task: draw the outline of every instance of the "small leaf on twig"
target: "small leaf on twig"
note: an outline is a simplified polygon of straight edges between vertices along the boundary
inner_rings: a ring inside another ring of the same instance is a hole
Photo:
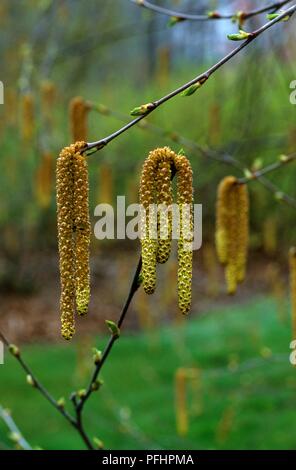
[[[112,333],[113,337],[118,338],[120,335],[120,330],[116,324],[113,321],[109,320],[105,320],[105,322],[107,325],[111,333]]]
[[[242,30],[239,30],[239,33],[235,34],[228,34],[227,37],[229,40],[236,41],[241,41],[250,38],[252,35],[252,33],[249,33]]]
[[[147,103],[133,109],[130,113],[133,116],[139,116],[147,114],[147,113],[155,107],[153,103]]]
[[[267,14],[267,19],[270,20],[270,21],[275,19],[279,17],[282,12],[283,14],[283,11],[282,11],[278,13],[275,13]],[[290,18],[290,16],[288,15],[284,17],[279,21],[288,21]]]

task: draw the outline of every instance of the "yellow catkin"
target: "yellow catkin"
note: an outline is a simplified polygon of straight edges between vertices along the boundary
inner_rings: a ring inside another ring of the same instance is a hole
[[[176,370],[175,379],[175,397],[176,415],[176,419],[177,433],[181,436],[185,436],[188,432],[188,413],[186,399],[186,371],[183,367]]]
[[[99,170],[98,195],[98,199],[99,203],[112,204],[113,200],[113,178],[112,167],[107,163],[105,162],[100,165]]]
[[[193,235],[193,195],[192,172],[191,166],[189,161],[184,155],[177,155],[174,160],[175,166],[177,173],[177,201],[180,213],[180,231],[178,245],[178,297],[179,309],[183,314],[187,314],[190,310],[191,302],[192,267],[192,261],[193,253],[192,249]]]
[[[170,156],[159,162],[156,184],[157,197],[157,204],[160,205],[160,212],[158,212],[158,237],[157,258],[157,262],[163,264],[168,260],[171,250],[172,226],[172,213],[170,209],[173,201],[171,178],[171,163]],[[161,208],[162,204],[164,208]]]
[[[74,250],[75,262],[75,280],[76,302],[76,307],[78,315],[83,315],[87,313],[90,296],[90,279],[89,256],[90,237],[91,231],[89,216],[89,195],[88,172],[86,157],[78,153],[75,157],[73,169],[74,185],[74,193],[73,197],[74,209],[75,246]]]
[[[28,92],[22,96],[21,105],[21,127],[22,137],[24,141],[28,142],[32,140],[34,134],[35,126],[34,103],[34,99],[33,94]]]
[[[83,99],[82,97],[74,97],[70,102],[69,108],[70,122],[72,137],[73,142],[80,141],[87,141],[88,131],[88,125],[87,121],[88,117],[89,107]]]
[[[274,255],[276,252],[278,243],[277,236],[277,229],[278,231],[277,223],[277,219],[273,216],[269,216],[264,220],[263,225],[263,234],[262,232],[263,240],[263,248],[265,253],[270,256]]]
[[[229,222],[229,201],[230,193],[236,181],[235,177],[229,176],[224,178],[219,185],[218,190],[217,200],[216,207],[216,230],[215,234],[216,248],[219,261],[223,264],[226,264],[228,260],[228,249],[227,230]]]
[[[249,241],[249,200],[248,189],[246,184],[241,184],[236,187],[237,197],[237,215],[236,219],[237,229],[237,256],[236,254],[237,262],[237,281],[240,283],[244,281],[245,277],[247,257]]]
[[[238,283],[244,281],[249,235],[249,204],[247,186],[238,183],[235,177],[229,176],[222,180],[219,186],[216,209],[216,248],[218,256],[220,262],[225,265],[225,274],[227,285],[227,290],[229,294],[235,294]]]
[[[75,332],[75,326],[74,322],[76,279],[77,262],[75,262],[75,256],[76,226],[79,226],[80,220],[74,207],[74,202],[79,202],[80,200],[78,196],[74,178],[77,178],[77,169],[75,165],[75,161],[81,158],[81,153],[85,146],[85,142],[78,142],[62,150],[57,161],[57,204],[58,226],[58,234],[60,265],[61,291],[60,305],[62,330],[61,331],[62,335],[65,339],[70,340]],[[85,188],[81,195],[85,196]],[[85,182],[82,183],[85,187]]]
[[[54,83],[52,81],[48,80],[44,80],[41,84],[41,99],[42,109],[43,113],[47,119],[51,119],[52,115],[52,111],[55,103],[56,97],[56,87]]]
[[[140,187],[140,202],[146,211],[141,217],[141,226],[147,228],[142,234],[142,259],[143,263],[142,272],[144,289],[146,293],[153,293],[156,286],[156,261],[164,263],[170,255],[172,231],[172,212],[169,210],[163,226],[160,217],[157,219],[156,205],[164,204],[169,206],[173,203],[171,180],[172,165],[177,173],[177,200],[180,211],[180,236],[178,246],[178,301],[181,312],[185,314],[189,311],[191,303],[192,261],[193,219],[193,199],[192,170],[188,159],[182,155],[177,155],[167,147],[156,149],[150,153],[143,166]],[[158,220],[158,231],[157,236],[148,233],[150,220],[154,221]]]
[[[40,207],[45,209],[49,207],[50,205],[53,186],[53,155],[49,152],[44,152],[41,156],[41,160],[36,172],[35,181],[35,188],[36,198],[38,203]]]
[[[292,329],[292,339],[296,341],[296,247],[292,247],[290,250],[289,254],[290,274],[290,289],[291,307]]]
[[[158,162],[153,153],[151,152],[144,163],[141,176],[139,197],[140,199],[140,203],[146,211],[141,214],[141,224],[142,266],[143,286],[146,293],[151,294],[155,291],[156,285],[156,263],[157,243],[157,239],[152,237],[149,232],[150,226],[150,222],[155,217],[154,210],[152,206],[155,202],[155,186],[157,167]]]

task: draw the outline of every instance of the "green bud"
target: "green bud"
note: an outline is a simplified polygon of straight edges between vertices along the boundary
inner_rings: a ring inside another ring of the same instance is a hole
[[[86,389],[81,389],[77,392],[77,396],[80,398],[84,398],[86,395]]]
[[[33,378],[29,373],[26,378],[26,380],[27,384],[33,387],[37,386],[36,385],[36,384]]]
[[[58,399],[57,404],[59,408],[64,409],[65,407],[65,401],[64,397],[62,397]]]
[[[284,163],[287,163],[289,161],[289,157],[286,155],[280,155],[279,160]]]
[[[283,196],[284,196],[282,192],[281,191],[277,191],[275,194],[275,199],[279,201],[283,200]]]
[[[133,116],[139,116],[144,115],[154,108],[154,104],[152,103],[149,103],[142,105],[133,109],[130,113]]]
[[[99,439],[95,437],[94,436],[93,441],[94,443],[97,448],[98,449],[102,450],[104,447],[104,446],[103,442]]]
[[[99,380],[94,381],[91,386],[92,391],[96,391],[100,389],[99,388],[103,385],[104,382],[103,381],[98,379]]]
[[[185,20],[186,19],[182,18],[176,16],[172,16],[172,18],[171,16],[168,22],[168,26],[171,27],[175,26],[176,24],[181,22]]]
[[[118,338],[120,335],[120,330],[116,324],[113,321],[109,320],[105,320],[105,322],[107,325],[111,333],[112,333],[113,337]]]
[[[99,112],[104,115],[106,115],[110,114],[110,110],[104,105],[102,104],[98,104],[96,108],[97,108],[98,112]]]
[[[208,11],[207,14],[208,18],[217,19],[218,19],[222,16],[216,11]]]
[[[261,158],[256,158],[253,163],[252,165],[252,169],[253,171],[257,171],[261,169],[263,165],[263,162]]]
[[[250,33],[246,32],[242,30],[239,30],[239,33],[235,34],[228,34],[227,37],[229,40],[238,41],[244,40],[249,38],[253,35]]]
[[[252,172],[248,169],[246,169],[248,168],[244,169],[244,174],[246,179],[250,180],[254,178],[254,176]]]
[[[200,82],[197,82],[197,83],[190,86],[181,93],[181,96],[190,96],[196,92],[201,86]]]
[[[9,344],[8,348],[10,353],[14,356],[16,357],[20,357],[20,352],[19,348],[15,345],[13,344]]]
[[[95,348],[93,348],[93,360],[96,365],[98,365],[101,361],[102,356],[102,352]]]
[[[270,13],[272,14],[267,14],[267,19],[269,20],[273,20],[280,16],[281,13]],[[283,21],[288,21],[290,18],[290,16],[288,15],[284,17],[280,20]]]
[[[13,442],[18,444],[21,439],[21,435],[19,433],[15,432],[11,432],[9,435],[9,439]]]

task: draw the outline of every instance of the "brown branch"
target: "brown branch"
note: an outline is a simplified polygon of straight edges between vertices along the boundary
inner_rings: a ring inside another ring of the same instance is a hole
[[[130,0],[130,2],[144,8],[157,13],[173,18],[178,22],[187,20],[192,21],[226,20],[237,18],[243,20],[245,20],[264,13],[272,11],[273,12],[277,11],[292,0],[284,0],[275,2],[268,5],[264,7],[246,12],[242,11],[226,14],[222,14],[217,11],[210,11],[203,15],[197,14],[193,14],[180,12],[170,9],[159,6],[154,4],[147,0]]]
[[[296,201],[294,198],[283,192],[271,182],[265,178],[265,175],[277,170],[290,163],[296,160],[296,154],[282,155],[279,160],[256,171],[249,170],[237,159],[233,156],[227,153],[217,151],[201,145],[189,139],[182,136],[178,133],[173,131],[168,131],[145,120],[143,120],[137,124],[140,129],[150,131],[162,137],[167,138],[173,142],[185,147],[196,154],[201,154],[204,158],[220,162],[224,164],[229,165],[241,171],[244,175],[239,180],[240,183],[248,183],[255,180],[263,185],[264,187],[275,195],[277,199],[286,203],[291,207],[296,208]],[[102,104],[96,104],[89,101],[87,103],[89,108],[105,116],[112,116],[122,121],[126,121],[128,119],[128,115],[112,110],[104,105]],[[246,172],[249,176],[245,176]]]
[[[57,400],[55,400],[45,387],[37,378],[31,369],[22,357],[20,349],[16,346],[10,343],[1,331],[0,334],[0,338],[7,347],[9,351],[15,358],[26,373],[29,380],[30,385],[37,389],[41,394],[62,416],[77,430],[84,442],[86,446],[89,450],[94,450],[93,446],[84,429],[82,425],[65,410],[63,406],[60,406]]]
[[[78,403],[75,404],[75,408],[79,418],[81,415],[84,406],[86,402],[94,391],[94,387],[93,387],[97,380],[100,372],[112,349],[115,342],[119,337],[119,335],[112,333],[108,343],[104,351],[100,360],[96,366],[88,386],[85,394],[81,398]],[[120,331],[133,298],[138,289],[140,285],[140,276],[142,264],[142,260],[140,256],[137,266],[131,285],[126,301],[123,307],[118,321],[116,325],[118,331]]]
[[[144,105],[139,106],[133,110],[132,114],[140,114],[135,118],[124,126],[108,136],[101,139],[95,142],[88,143],[85,150],[86,152],[92,150],[93,153],[101,149],[107,145],[113,140],[131,128],[163,104],[193,86],[200,86],[206,82],[210,76],[214,73],[235,56],[264,32],[282,20],[293,15],[296,10],[296,4],[295,4],[281,14],[258,29],[249,34],[248,38],[233,50],[206,71],[159,99]]]

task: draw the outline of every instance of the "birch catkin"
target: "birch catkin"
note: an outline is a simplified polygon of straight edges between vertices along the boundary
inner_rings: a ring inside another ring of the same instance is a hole
[[[28,92],[22,96],[22,114],[21,118],[22,118],[22,135],[24,142],[28,142],[32,140],[34,134],[35,122],[34,97],[32,93]]]
[[[216,249],[219,260],[225,267],[225,274],[227,285],[228,294],[235,294],[238,283],[243,281],[245,277],[245,271],[247,256],[249,233],[249,203],[247,186],[244,184],[239,184],[236,178],[232,176],[228,176],[223,179],[219,185],[216,209]]]
[[[74,315],[76,303],[78,313],[86,313],[89,295],[89,269],[87,265],[88,261],[88,248],[90,232],[88,214],[88,180],[86,163],[81,153],[85,146],[85,142],[78,142],[62,150],[57,161],[57,203],[58,225],[58,234],[60,265],[61,291],[60,306],[62,327],[61,332],[63,337],[68,340],[72,338],[75,331]]]
[[[188,160],[185,156],[176,156],[175,161],[175,165],[177,172],[177,201],[180,213],[180,231],[178,245],[178,301],[180,310],[183,314],[187,314],[191,305],[191,293],[192,271],[192,258],[193,254],[192,250],[193,234],[193,213],[192,209],[193,197],[192,174],[191,166]]]
[[[87,313],[90,295],[90,279],[89,256],[90,234],[89,205],[89,196],[88,171],[86,159],[83,155],[77,153],[74,160],[73,170],[74,188],[73,198],[74,210],[75,248],[74,254],[75,258],[75,280],[76,302],[77,314],[82,315]]]
[[[80,97],[74,97],[70,102],[69,108],[70,122],[72,137],[73,142],[82,141],[87,141],[88,129],[87,120],[88,116],[89,108],[85,101]]]
[[[291,306],[292,328],[292,339],[296,341],[296,247],[292,247],[290,250],[289,254],[290,274],[290,290]]]
[[[173,202],[171,179],[171,169],[172,163],[170,157],[159,162],[157,178],[156,182],[157,200],[158,205],[160,205],[160,212],[158,212],[158,231],[157,262],[162,264],[166,262],[170,256],[171,248],[172,226],[172,213],[170,209]]]
[[[150,222],[156,215],[153,206],[155,203],[155,181],[157,169],[157,158],[155,158],[155,154],[150,153],[144,164],[141,177],[140,188],[140,204],[142,204],[144,211],[141,215],[141,224],[142,264],[143,286],[146,293],[151,294],[155,291],[156,283],[156,263],[157,243],[157,239],[152,237],[150,231],[151,224]]]
[[[165,263],[170,256],[172,233],[172,205],[173,201],[172,182],[172,166],[177,173],[178,182],[177,187],[177,200],[180,211],[180,234],[178,246],[178,293],[179,307],[182,313],[188,313],[191,302],[192,258],[193,218],[193,203],[192,172],[190,164],[185,156],[177,155],[167,147],[156,149],[150,153],[143,166],[140,187],[140,202],[145,210],[141,217],[142,235],[142,270],[144,291],[150,294],[154,292],[156,285],[156,262]],[[148,231],[155,219],[158,221],[156,234]]]

